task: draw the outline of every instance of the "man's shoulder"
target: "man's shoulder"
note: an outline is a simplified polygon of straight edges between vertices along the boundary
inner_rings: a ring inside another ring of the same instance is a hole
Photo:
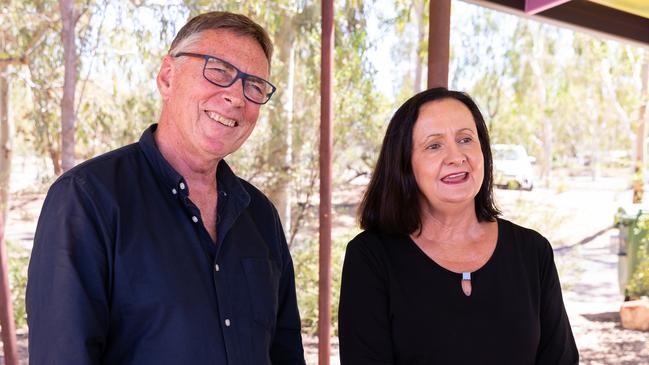
[[[142,168],[141,164],[146,162],[137,143],[133,143],[105,153],[87,160],[77,165],[60,176],[53,184],[53,186],[59,185],[68,182],[73,182],[78,185],[82,185],[96,188],[104,185],[108,182],[112,182],[116,181],[115,176],[129,176],[135,171]]]
[[[251,183],[246,180],[242,178],[237,176],[237,178],[246,192],[247,192],[250,197],[250,206],[253,207],[259,207],[259,208],[275,210],[275,206],[267,196],[258,188]]]
[[[112,172],[116,169],[128,169],[139,162],[138,158],[141,152],[137,142],[127,145],[91,158],[77,165],[62,175],[61,178],[70,177],[86,177],[90,175],[104,175]]]

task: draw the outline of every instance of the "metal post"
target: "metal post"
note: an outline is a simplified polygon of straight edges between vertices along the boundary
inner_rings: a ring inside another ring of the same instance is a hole
[[[9,84],[7,76],[7,67],[0,67],[0,185],[0,318],[1,334],[3,345],[3,351],[6,365],[18,365],[17,345],[11,293],[9,284],[6,246],[4,241],[5,221],[8,213],[9,191],[9,180],[11,168],[11,144],[9,120]]]
[[[333,117],[332,96],[332,83],[334,32],[334,24],[333,20],[334,10],[333,0],[322,0],[321,88],[321,115],[320,138],[320,193],[319,216],[319,302],[318,333],[319,341],[318,345],[319,365],[329,365],[330,361],[331,307],[331,216],[332,207],[331,203],[332,149],[332,121]]]
[[[3,351],[6,365],[18,365],[17,345],[14,319],[12,301],[8,277],[7,253],[4,238],[4,218],[2,213],[0,213],[0,322],[2,335]]]
[[[450,24],[451,6],[451,0],[431,0],[429,14],[429,32],[428,55],[428,78],[427,82],[428,88],[439,87],[448,87],[449,51]]]

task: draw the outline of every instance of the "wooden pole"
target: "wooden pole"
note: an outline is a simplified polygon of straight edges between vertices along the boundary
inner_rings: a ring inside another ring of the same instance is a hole
[[[636,159],[634,168],[633,189],[633,203],[642,203],[644,192],[644,177],[646,124],[649,116],[647,109],[647,105],[649,102],[649,59],[646,56],[642,64],[641,75],[642,80],[641,93],[640,93],[642,102],[639,111],[639,121],[636,136]]]
[[[331,216],[332,207],[331,202],[332,150],[332,122],[333,118],[332,95],[332,82],[334,35],[334,9],[333,0],[322,0],[321,88],[321,115],[320,138],[320,193],[319,216],[319,301],[318,332],[319,342],[318,347],[319,365],[329,365],[330,359],[331,311]]]
[[[7,67],[0,67],[0,319],[1,333],[3,344],[3,351],[6,365],[18,365],[17,345],[11,293],[9,284],[6,246],[4,241],[5,223],[8,210],[9,194],[9,182],[11,163],[11,153],[12,155],[9,121],[9,83],[7,77]]]
[[[431,0],[429,13],[429,32],[428,55],[428,78],[427,82],[428,88],[439,87],[448,87],[449,51],[450,24],[451,6],[451,0]]]

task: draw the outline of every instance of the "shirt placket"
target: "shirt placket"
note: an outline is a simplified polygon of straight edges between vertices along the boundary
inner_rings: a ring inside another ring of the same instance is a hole
[[[223,237],[219,224],[223,215],[223,207],[228,206],[228,193],[219,189],[219,195],[217,207],[217,217],[216,221],[217,227],[217,237],[216,252],[214,256],[214,265],[213,278],[215,294],[220,311],[219,313],[222,323],[222,332],[226,349],[226,355],[230,364],[240,364],[235,348],[237,343],[236,338],[235,326],[239,325],[232,317],[232,304],[227,294],[227,286],[225,282],[227,278],[226,274],[232,272],[232,268],[226,266],[232,263],[221,259],[221,255],[219,255],[220,249],[223,243],[221,237]]]
[[[225,263],[219,261],[218,249],[221,243],[217,237],[217,250],[208,250],[213,252],[213,280],[216,299],[218,308],[216,309],[221,322],[221,329],[224,341],[227,359],[229,364],[239,364],[236,354],[236,334],[234,328],[236,324],[232,317],[231,304],[226,293],[226,286],[224,282],[226,270]],[[188,190],[184,181],[180,181],[177,188],[172,189],[173,195],[180,194],[185,211],[195,227],[195,231],[200,240],[202,245],[211,246],[215,246],[203,224],[201,217],[200,211],[197,207],[189,198]],[[227,204],[226,199],[228,195],[225,191],[220,191],[218,206]],[[217,227],[221,216],[221,208],[218,208],[217,215]],[[221,237],[218,228],[217,230],[217,236]]]

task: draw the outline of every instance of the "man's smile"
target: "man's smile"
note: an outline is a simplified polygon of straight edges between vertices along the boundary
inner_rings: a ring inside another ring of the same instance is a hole
[[[234,127],[238,126],[239,123],[235,120],[224,117],[217,113],[212,111],[208,111],[206,110],[205,112],[208,117],[213,120],[225,126],[230,127]]]

